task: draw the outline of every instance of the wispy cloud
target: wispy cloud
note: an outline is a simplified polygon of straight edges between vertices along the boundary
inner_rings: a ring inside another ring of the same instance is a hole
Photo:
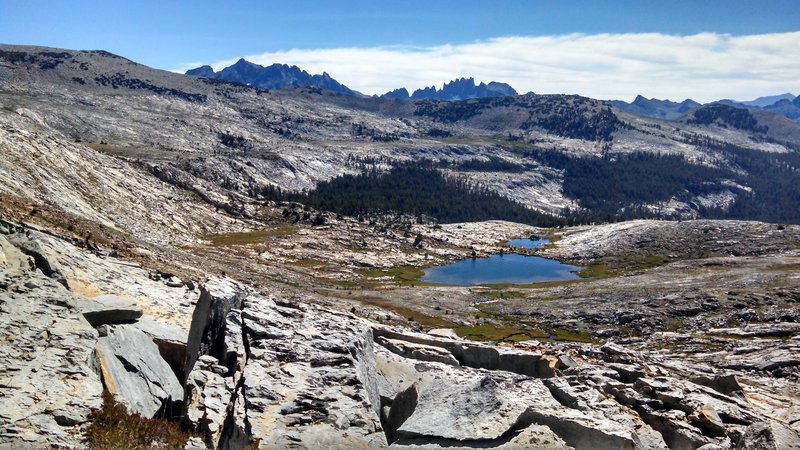
[[[624,99],[630,101],[637,93],[652,97],[679,100],[689,97],[702,102],[724,98],[749,99],[757,96],[800,91],[800,32],[738,36],[710,33],[682,36],[653,33],[540,36],[507,36],[468,44],[421,47],[396,46],[386,47],[312,49],[295,49],[243,56],[249,61],[264,65],[277,62],[296,65],[312,73],[326,72],[347,86],[367,94],[381,94],[397,87],[406,87],[411,90],[433,84],[439,86],[455,78],[472,76],[478,81],[505,81],[521,92],[552,93],[573,93],[601,99]],[[210,63],[217,70],[234,63],[237,58]]]

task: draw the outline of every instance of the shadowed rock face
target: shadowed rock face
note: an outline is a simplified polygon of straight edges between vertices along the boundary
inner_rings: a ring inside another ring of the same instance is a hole
[[[97,345],[97,355],[106,388],[113,394],[122,400],[129,410],[147,417],[161,416],[172,417],[180,411],[183,398],[183,387],[170,367],[162,358],[156,345],[148,336],[138,329],[127,326],[115,326],[109,331],[108,335],[100,338]]]

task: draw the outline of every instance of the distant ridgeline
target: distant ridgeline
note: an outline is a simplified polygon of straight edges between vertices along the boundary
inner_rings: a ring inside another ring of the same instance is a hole
[[[618,100],[608,101],[612,106],[638,115],[669,120],[674,120],[694,109],[705,106],[693,100],[687,99],[679,103],[667,100],[649,99],[639,95],[630,103]],[[740,109],[762,110],[780,115],[796,122],[800,121],[800,98],[788,93],[778,95],[763,97],[750,101],[737,102],[733,100],[725,99],[706,104],[705,107],[718,106],[734,107]]]
[[[236,63],[217,72],[207,65],[186,71],[186,75],[190,75],[223,80],[247,85],[261,89],[278,89],[294,87],[315,87],[349,95],[360,95],[359,93],[350,89],[332,78],[326,73],[319,75],[312,75],[296,66],[290,66],[283,64],[275,64],[265,67],[240,59]]]
[[[515,96],[519,94],[508,84],[493,81],[487,84],[482,82],[476,86],[474,78],[465,78],[457,79],[443,85],[442,89],[438,90],[433,86],[415,90],[411,96],[406,88],[401,88],[388,92],[382,96],[383,98],[404,99],[427,99],[450,100],[462,100],[476,98]]]
[[[266,67],[241,59],[234,64],[218,71],[207,65],[186,71],[186,75],[196,76],[221,80],[247,85],[261,89],[279,89],[297,87],[314,87],[352,96],[363,96],[363,94],[353,90],[332,78],[326,73],[319,75],[312,75],[296,66],[281,64],[273,64]],[[382,98],[458,100],[477,98],[516,96],[517,92],[508,84],[496,82],[475,84],[474,78],[460,78],[447,83],[439,90],[434,86],[416,90],[411,96],[404,87],[384,94]]]

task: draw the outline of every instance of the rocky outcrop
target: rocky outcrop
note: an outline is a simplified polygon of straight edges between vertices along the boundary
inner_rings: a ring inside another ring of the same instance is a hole
[[[110,327],[108,335],[100,338],[97,345],[97,355],[105,386],[113,394],[132,412],[138,413],[146,417],[172,417],[180,411],[183,398],[183,388],[169,365],[161,358],[158,348],[146,334],[136,328],[125,326]]]
[[[156,415],[169,417],[180,412],[183,388],[174,371],[161,355],[170,353],[154,343],[154,339],[185,347],[186,337],[179,328],[151,317],[142,319],[141,294],[161,292],[160,284],[149,279],[146,272],[111,258],[104,259],[78,249],[65,240],[24,227],[5,223],[0,235],[0,376],[0,448],[41,448],[53,446],[80,447],[84,441],[83,431],[88,424],[91,410],[102,406],[101,395],[105,387],[132,410],[149,417]],[[156,301],[169,302],[169,294]]]
[[[187,345],[187,355],[185,365],[187,373],[191,372],[198,358],[203,355],[210,355],[223,362],[229,360],[228,350],[225,346],[226,339],[226,322],[228,314],[234,309],[241,309],[242,302],[245,295],[240,286],[228,279],[214,279],[202,286],[200,298],[194,310]]]
[[[193,327],[189,336],[202,335],[199,345],[194,345],[190,336],[190,348],[203,349],[188,376],[186,406],[189,423],[204,433],[208,444],[215,448],[234,448],[243,443],[257,442],[266,447],[350,448],[360,446],[372,447],[386,445],[378,418],[377,388],[366,375],[374,372],[371,330],[366,323],[356,318],[314,308],[278,303],[273,299],[257,295],[244,296],[241,287],[226,282],[226,289],[220,289],[217,280],[203,288],[206,301],[199,302],[210,311],[221,312],[234,303],[241,304],[241,310],[230,308],[226,314],[212,314],[213,320],[193,322],[207,331],[199,334]],[[218,339],[212,346],[209,339]]]
[[[0,235],[0,345],[0,448],[38,448],[51,445],[73,446],[81,440],[81,429],[88,421],[91,408],[100,407],[100,395],[103,388],[99,376],[92,367],[94,345],[98,334],[74,307],[70,293],[64,286],[41,270],[41,265],[23,252],[28,246],[21,249],[12,244],[4,235]]]
[[[186,349],[188,337],[188,330],[177,326],[158,321],[150,317],[142,317],[129,325],[138,329],[148,335],[158,347],[159,352],[161,356],[169,365],[179,380],[185,380],[184,365],[186,358]]]
[[[738,450],[795,450],[800,449],[800,431],[790,428],[782,424],[773,422],[769,423],[760,422],[752,425],[747,429],[739,444],[736,448]]]
[[[728,448],[757,444],[767,433],[750,428],[757,423],[775,423],[769,411],[748,402],[734,376],[710,376],[686,367],[678,369],[659,365],[645,355],[610,344],[600,348],[591,345],[564,347],[525,344],[515,347],[482,344],[379,326],[357,317],[311,305],[300,306],[255,294],[243,294],[240,305],[202,326],[218,330],[204,336],[217,336],[216,356],[201,354],[188,378],[187,401],[189,422],[205,433],[207,443],[214,448],[228,448],[253,442],[262,447],[335,448],[365,447],[422,448],[605,448],[638,449]],[[245,290],[234,285],[209,297],[208,311],[218,311]],[[773,440],[784,439],[776,427]],[[215,348],[204,342],[199,348]]]

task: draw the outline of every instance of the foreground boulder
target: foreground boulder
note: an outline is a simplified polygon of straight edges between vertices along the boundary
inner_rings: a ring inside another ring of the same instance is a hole
[[[172,417],[180,411],[183,398],[183,387],[170,367],[161,357],[157,346],[146,334],[135,328],[127,326],[116,326],[109,329],[108,335],[100,338],[97,344],[97,355],[106,388],[132,412],[138,413],[146,417]]]
[[[260,448],[370,448],[387,446],[379,421],[377,389],[375,385],[371,329],[367,323],[352,316],[317,309],[277,304],[273,299],[255,295],[246,295],[242,289],[226,281],[213,280],[202,288],[204,293],[198,305],[211,313],[196,317],[190,335],[191,368],[187,377],[186,418],[191,425],[204,434],[208,445],[213,448],[238,448],[258,441]],[[192,336],[203,336],[194,342]]]

